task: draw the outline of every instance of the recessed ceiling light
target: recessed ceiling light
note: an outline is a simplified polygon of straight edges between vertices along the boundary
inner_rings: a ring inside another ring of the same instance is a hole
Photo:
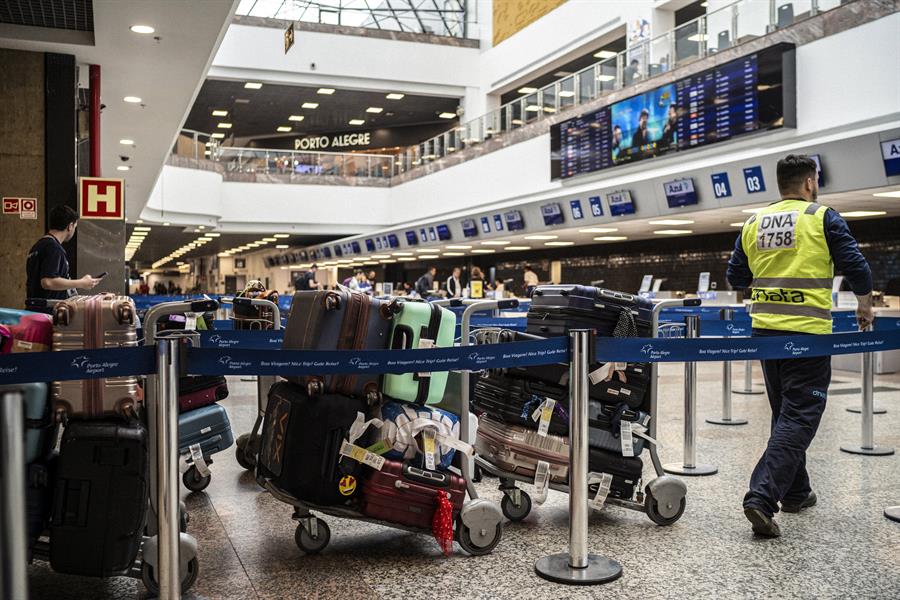
[[[257,90],[261,88],[262,87],[262,83],[256,82],[247,82],[244,86],[245,89],[250,89]]]
[[[434,254],[430,255],[421,255],[416,258],[420,259],[424,259],[429,260],[438,258],[438,254]]]
[[[411,252],[393,252],[392,255],[395,256],[413,256],[413,253]]]
[[[754,214],[759,212],[763,210],[762,206],[761,208],[743,209],[741,212],[749,214]]]
[[[648,224],[655,225],[663,225],[672,226],[693,224],[696,221],[684,219],[663,219],[661,220],[654,220],[648,221]]]
[[[124,102],[131,103],[141,103],[142,99],[140,97],[132,96],[125,96],[123,99]]]
[[[216,117],[224,117],[228,115],[228,111],[226,110],[213,110],[211,114]]]
[[[249,104],[251,100],[244,98],[236,98],[234,101],[235,104]]]
[[[225,135],[224,133],[218,132],[216,133],[211,134],[211,137],[217,139],[224,139]]]
[[[601,82],[607,82],[611,81],[615,79],[615,76],[606,74],[602,74],[597,76],[597,80]]]
[[[525,110],[528,112],[537,112],[541,111],[541,107],[537,105],[531,104],[526,106]]]
[[[125,145],[134,145],[134,141],[130,139],[120,139],[119,142],[120,144]]]
[[[523,250],[527,250],[531,249],[531,246],[526,246],[524,245],[520,246],[516,245],[518,246],[508,246],[504,247],[504,250],[516,251]]]
[[[559,96],[563,98],[574,97],[576,92],[572,91],[566,90],[562,90],[559,92]]]
[[[139,219],[137,220],[136,221],[137,224],[142,224],[143,222],[143,220],[141,219]]]
[[[494,253],[497,251],[493,249],[475,249],[471,251],[474,253],[481,254],[485,254]]]
[[[118,167],[117,165],[117,170],[122,171],[127,171],[131,169],[131,166],[125,165],[119,165]]]
[[[292,127],[288,126],[280,126],[275,130],[278,132],[290,132],[292,131]]]
[[[672,229],[665,230],[657,230],[653,232],[654,234],[667,235],[679,235],[690,234],[694,232],[692,230]]]
[[[289,245],[287,244],[279,244],[275,246],[275,248],[280,249],[285,249],[289,248]]]
[[[279,233],[277,234],[273,234],[273,236],[272,237],[280,239],[284,239],[289,237],[289,234],[283,233]]]
[[[900,198],[900,190],[893,190],[895,191],[880,192],[872,194],[874,197],[895,198]]]
[[[169,222],[165,222],[161,225],[166,226],[170,226],[170,223]]]
[[[318,108],[319,104],[314,102],[306,102],[302,103],[301,107],[305,109],[314,109]]]
[[[232,123],[222,122],[221,122],[217,124],[217,127],[221,129],[231,129],[232,127]]]
[[[330,95],[334,94],[335,90],[336,89],[330,88],[319,88],[317,91],[318,94],[325,95]]]
[[[382,254],[373,254],[370,258],[377,259],[385,259],[390,258],[390,255]]]
[[[579,232],[582,233],[609,233],[618,231],[618,228],[614,227],[589,227],[591,228],[580,229]]]
[[[229,257],[230,255],[230,253],[226,252],[221,252],[216,255],[219,257]]]
[[[529,94],[533,93],[537,91],[537,88],[531,87],[523,87],[519,89],[518,88],[518,93],[523,94]]]
[[[732,222],[734,223],[730,223],[730,226],[735,227],[743,227],[744,223],[745,222]]]
[[[555,77],[561,78],[569,76],[573,74],[572,72],[564,71],[565,70],[561,70],[556,72],[553,74]]]
[[[856,218],[878,216],[887,215],[886,211],[875,211],[857,210],[859,211],[841,212],[841,216],[849,218]]]
[[[509,245],[511,242],[503,240],[488,240],[490,241],[485,241],[481,242],[482,245],[497,246],[502,246]]]
[[[626,240],[628,236],[600,236],[592,238],[596,241],[619,241]]]
[[[556,239],[560,236],[556,235],[529,235],[524,237],[524,239],[535,240],[551,240]]]
[[[456,113],[445,112],[441,112],[438,116],[443,119],[452,119],[457,117]]]
[[[462,252],[445,252],[441,254],[443,255],[442,256],[448,257],[452,257],[463,256],[466,254]]]
[[[130,26],[130,30],[135,33],[142,34],[151,34],[155,32],[155,28],[151,26],[138,24]]]
[[[592,55],[597,58],[604,59],[615,57],[617,53],[613,51],[607,50],[601,50],[597,52]]]
[[[383,112],[384,109],[380,107],[368,107],[366,110],[367,113],[379,114],[379,113]]]
[[[221,233],[215,232],[210,232],[205,234],[205,237],[212,237],[210,238],[220,237],[221,235]]]
[[[292,115],[287,119],[290,121],[294,121],[299,122],[304,120],[305,116],[301,115]]]
[[[267,237],[262,240],[268,243],[277,241],[277,238],[273,237]]]
[[[352,119],[348,121],[348,124],[356,126],[365,124],[365,120],[361,119]]]
[[[153,229],[149,226],[136,226],[133,231],[142,232],[148,232],[152,230]],[[143,223],[139,219],[138,223]]]
[[[472,248],[472,246],[470,245],[447,245],[446,247],[447,249],[458,250],[467,250]]]
[[[545,242],[544,245],[549,246],[567,246],[574,245],[575,242],[571,241],[552,241],[548,242]]]
[[[397,262],[397,260],[395,259],[382,259],[378,261],[383,264],[392,264]]]
[[[405,94],[399,93],[390,93],[386,95],[386,99],[395,100],[399,100],[405,97]]]

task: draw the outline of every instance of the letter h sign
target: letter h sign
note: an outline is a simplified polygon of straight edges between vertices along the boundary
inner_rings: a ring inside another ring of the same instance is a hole
[[[120,220],[124,219],[124,180],[92,177],[81,177],[79,184],[80,202],[79,200],[80,217],[84,219],[107,219]]]

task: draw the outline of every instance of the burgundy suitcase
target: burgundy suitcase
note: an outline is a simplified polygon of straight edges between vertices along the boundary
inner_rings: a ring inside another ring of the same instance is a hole
[[[387,460],[381,470],[369,469],[362,486],[362,513],[371,518],[419,529],[430,530],[437,505],[437,495],[440,490],[450,495],[454,522],[462,507],[466,492],[465,479],[447,471],[431,471],[417,468],[405,463]]]
[[[284,333],[283,349],[298,350],[344,350],[387,349],[391,320],[399,305],[382,301],[367,295],[342,288],[336,291],[303,291],[295,293],[292,302],[292,309]],[[361,374],[339,375],[287,376],[288,381],[307,386],[311,394],[339,394],[376,401],[380,396],[380,376],[376,374]]]
[[[179,379],[179,410],[183,413],[207,406],[222,400],[228,397],[228,387],[224,376],[187,376]]]

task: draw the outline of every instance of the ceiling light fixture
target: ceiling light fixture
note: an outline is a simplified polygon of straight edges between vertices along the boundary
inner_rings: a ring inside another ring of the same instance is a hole
[[[591,228],[580,229],[579,232],[582,233],[610,233],[618,231],[618,228],[614,227],[589,227]]]
[[[205,233],[205,237],[212,237],[210,238],[220,237],[221,235],[221,233],[215,232],[211,232],[206,234]]]
[[[310,102],[305,102],[303,103],[302,103],[301,107],[305,109],[314,109],[318,108],[319,104],[320,103]]]
[[[547,246],[567,246],[574,245],[575,242],[571,241],[551,241],[549,242],[545,242],[544,245]]]
[[[133,231],[137,231],[148,232],[152,230],[153,229],[149,226],[138,226],[134,227]],[[142,222],[139,219],[138,223]]]
[[[497,246],[502,246],[509,245],[511,242],[503,240],[488,240],[490,241],[485,241],[481,242],[482,245]]]
[[[411,252],[393,252],[392,255],[395,256],[413,256],[413,253]]]
[[[493,249],[475,249],[471,251],[474,253],[481,254],[487,254],[494,253],[497,251]]]
[[[120,139],[119,142],[122,145],[134,145],[134,141],[130,139]]]
[[[601,50],[593,54],[594,58],[606,59],[613,58],[618,54],[616,52],[608,50]]]
[[[131,166],[125,165],[119,165],[118,167],[117,165],[117,170],[122,171],[127,171],[131,169]]]
[[[232,123],[225,122],[221,122],[217,124],[217,127],[221,129],[231,129],[232,127]]]
[[[900,190],[893,190],[895,191],[880,192],[872,194],[874,197],[893,198],[900,198]]]
[[[876,211],[856,210],[858,211],[840,212],[841,216],[848,218],[857,218],[877,216],[882,216],[887,214],[886,211]]]
[[[224,117],[228,115],[228,111],[226,110],[213,110],[211,114],[216,117]]]
[[[257,90],[261,88],[262,87],[262,83],[256,82],[246,82],[244,86],[245,89],[250,89]]]
[[[661,225],[672,226],[693,224],[696,221],[684,219],[663,219],[661,220],[654,220],[648,221],[648,224],[655,225]]]
[[[541,111],[541,107],[537,105],[531,104],[530,104],[526,106],[525,110],[528,112],[539,112]]]
[[[749,214],[755,214],[763,210],[762,206],[761,208],[743,209],[741,212]]]
[[[627,236],[600,236],[592,238],[596,241],[620,241],[628,239]]]
[[[276,238],[280,239],[284,239],[289,237],[289,234],[283,233],[279,233],[277,234],[273,234],[273,237]]]
[[[292,131],[292,127],[288,126],[280,126],[275,130],[278,132],[284,132],[284,133]]]
[[[526,87],[518,88],[517,92],[521,94],[531,94],[537,91],[537,88],[531,87]]]
[[[290,121],[300,122],[304,120],[306,116],[300,115],[292,115],[287,119]]]
[[[131,103],[141,103],[142,101],[143,100],[139,97],[133,96],[125,96],[123,99],[124,102]]]
[[[456,113],[446,112],[441,112],[438,116],[443,119],[452,119],[457,117]]]
[[[454,257],[463,256],[466,254],[462,252],[444,252],[443,254],[442,252],[442,256],[447,257]]]
[[[472,248],[472,246],[470,245],[447,245],[446,247],[447,249],[458,250],[467,250]]]
[[[560,236],[556,235],[528,235],[523,237],[524,239],[533,240],[551,240],[556,239]]]
[[[211,136],[212,138],[217,139],[224,139],[225,135],[224,133],[218,132],[216,133],[212,133]]]
[[[286,249],[290,247],[288,244],[279,244],[274,247],[277,249]]]
[[[365,124],[365,120],[361,119],[352,119],[348,121],[348,124],[351,125],[357,126]]]
[[[694,232],[692,230],[672,229],[665,230],[657,230],[653,232],[654,234],[667,235],[681,235],[690,234]]]
[[[317,94],[324,95],[330,95],[334,94],[335,90],[336,89],[330,88],[320,88],[317,90]]]
[[[435,259],[439,258],[437,254],[433,254],[431,255],[421,255],[416,258],[419,259],[423,259],[428,260]]]
[[[734,223],[730,223],[730,226],[735,227],[743,227],[744,223],[745,222],[732,222]]]
[[[132,32],[140,34],[151,34],[155,32],[155,28],[151,26],[145,25],[136,24],[131,26],[130,29]]]
[[[601,82],[607,82],[615,80],[615,76],[606,74],[602,74],[597,76],[597,80]]]
[[[563,90],[559,92],[559,97],[563,98],[574,97],[575,95],[575,91]]]
[[[384,109],[380,107],[376,107],[372,106],[374,107],[368,107],[366,110],[367,113],[379,114],[379,113],[383,112]]]
[[[524,245],[520,246],[516,245],[518,246],[508,246],[504,247],[504,250],[513,251],[527,250],[531,249],[531,246],[526,246]]]
[[[406,94],[398,93],[390,93],[386,95],[386,99],[393,100],[400,100],[404,98]]]
[[[161,225],[166,226],[170,226],[170,222],[165,222]]]

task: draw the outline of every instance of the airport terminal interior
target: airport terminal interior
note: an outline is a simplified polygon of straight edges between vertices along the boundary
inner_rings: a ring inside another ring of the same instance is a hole
[[[900,275],[900,0],[0,0],[0,598],[18,599],[511,598],[900,598]]]

